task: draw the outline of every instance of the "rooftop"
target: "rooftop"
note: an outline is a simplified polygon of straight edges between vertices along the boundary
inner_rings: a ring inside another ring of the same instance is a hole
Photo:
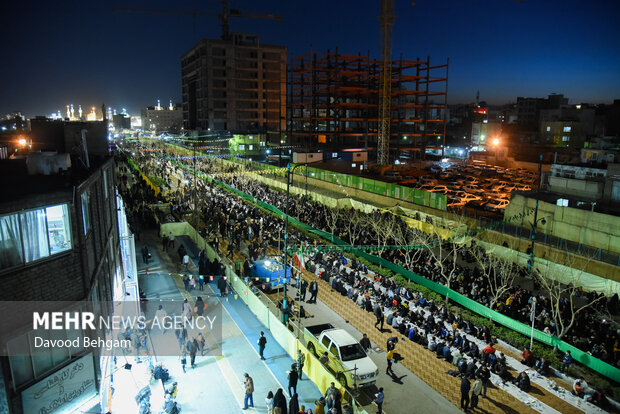
[[[99,168],[112,158],[111,157],[89,156],[90,167],[88,170],[77,157],[72,155],[71,158],[71,168],[67,171],[56,174],[46,175],[39,174],[33,175],[28,174],[25,157],[0,160],[0,176],[10,178],[3,181],[2,191],[0,193],[0,202],[15,201],[33,196],[64,191],[71,192],[74,186],[77,186],[83,182]]]

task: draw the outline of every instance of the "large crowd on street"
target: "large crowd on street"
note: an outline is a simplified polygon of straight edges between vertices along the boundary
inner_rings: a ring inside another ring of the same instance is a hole
[[[393,280],[374,273],[355,259],[347,259],[340,253],[315,251],[307,256],[306,268],[330,283],[333,289],[352,300],[377,318],[377,326],[386,323],[402,335],[424,346],[455,365],[455,373],[461,376],[464,382],[473,379],[475,389],[484,396],[492,375],[514,383],[524,390],[529,389],[529,379],[524,371],[515,378],[509,373],[506,358],[494,348],[495,341],[488,327],[477,326],[450,311],[443,303],[436,303],[418,292],[399,285]],[[169,215],[181,217],[195,209],[203,219],[204,227],[198,229],[216,249],[222,239],[229,240],[230,252],[244,250],[250,264],[265,254],[268,246],[279,247],[284,233],[283,220],[205,180],[199,178],[194,186],[192,174],[180,167],[169,153],[139,144],[131,144],[128,150],[134,152],[133,158],[144,174],[163,177],[168,199],[156,195],[144,182],[125,190],[133,229],[139,228],[141,224],[154,224],[156,218],[165,220],[160,210],[148,207],[156,203],[169,202]],[[620,334],[616,327],[601,315],[617,316],[620,308],[617,295],[613,295],[578,313],[571,328],[562,339],[604,361],[617,366],[620,362]],[[372,226],[367,226],[354,236],[347,232],[347,214],[341,214],[335,220],[331,208],[302,196],[290,196],[288,213],[307,225],[326,231],[336,228],[338,237],[347,242],[359,245],[376,245],[378,236]],[[555,336],[559,330],[552,316],[551,302],[542,290],[531,291],[521,286],[510,286],[494,304],[497,311],[522,322],[530,323],[532,303],[536,299],[535,326]],[[223,174],[237,171],[235,167],[207,158],[200,158],[196,164],[198,172],[215,178],[261,201],[284,211],[287,203],[286,194],[271,188],[244,174]],[[481,268],[472,259],[472,252],[464,247],[452,253],[461,257],[452,261],[455,275],[449,287],[486,306],[491,306],[491,290]],[[438,283],[446,283],[441,276],[441,265],[427,248],[417,251],[406,248],[378,250],[373,253]],[[525,349],[522,362],[543,375],[551,374],[549,362]],[[574,391],[596,404],[604,404],[602,394],[588,387],[584,379],[577,379],[573,385]],[[317,242],[289,225],[289,245],[311,246]],[[571,318],[572,298],[565,297],[559,302],[562,318]],[[573,362],[569,352],[560,357],[562,362],[556,369],[566,370]],[[220,264],[208,263],[199,272],[217,272]],[[397,239],[386,237],[383,245],[398,245]],[[583,293],[589,301],[598,298],[596,292]],[[368,214],[368,220],[378,219],[381,213],[376,211]],[[526,276],[526,269],[516,269],[522,276]],[[407,226],[402,219],[396,225]],[[246,262],[244,273],[249,269]]]

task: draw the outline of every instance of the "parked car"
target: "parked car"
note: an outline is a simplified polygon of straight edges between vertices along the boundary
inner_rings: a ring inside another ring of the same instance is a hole
[[[506,199],[498,199],[500,200],[490,202],[485,205],[485,209],[490,210],[501,210],[505,209],[508,205],[510,201]]]
[[[322,324],[306,327],[304,334],[308,350],[317,358],[326,351],[329,359],[326,365],[334,374],[340,383],[346,387],[351,387],[355,384],[358,386],[369,386],[376,382],[379,372],[377,367],[369,357],[356,339],[344,329],[336,329],[330,324]]]

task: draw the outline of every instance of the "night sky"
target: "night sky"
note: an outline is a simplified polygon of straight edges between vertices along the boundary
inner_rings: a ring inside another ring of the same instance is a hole
[[[136,1],[89,2],[20,0],[4,3],[0,19],[0,33],[4,44],[0,69],[1,75],[0,116],[17,109],[30,117],[52,113],[70,103],[86,108],[103,104],[134,113],[160,99],[167,104],[169,99],[180,102],[180,56],[202,38],[219,38],[221,31],[217,17],[197,17],[194,28],[193,17],[173,14],[134,14],[114,12],[113,7],[150,8],[220,12],[218,0]],[[479,89],[481,99],[493,104],[515,101],[517,96],[545,96],[551,93],[563,93],[572,102],[610,102],[620,96],[620,29],[616,21],[620,13],[620,2],[613,0],[419,0],[413,8],[410,1],[396,0],[396,19],[394,31],[394,56],[409,58],[431,56],[431,63],[441,63],[450,58],[448,104],[472,102]],[[261,42],[289,46],[289,58],[312,50],[338,49],[343,53],[361,53],[380,58],[379,0],[311,0],[265,1],[233,0],[230,7],[248,13],[274,13],[283,15],[282,23],[261,19],[231,18],[231,31],[260,34]]]

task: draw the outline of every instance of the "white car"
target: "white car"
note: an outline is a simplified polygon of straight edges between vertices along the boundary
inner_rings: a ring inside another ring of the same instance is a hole
[[[430,190],[427,191],[434,192],[443,192],[441,193],[448,191],[448,188],[444,185],[438,185],[440,186],[435,186]]]
[[[505,209],[508,205],[510,201],[505,199],[501,199],[496,201],[492,201],[486,204],[485,208],[492,210],[501,210]]]

